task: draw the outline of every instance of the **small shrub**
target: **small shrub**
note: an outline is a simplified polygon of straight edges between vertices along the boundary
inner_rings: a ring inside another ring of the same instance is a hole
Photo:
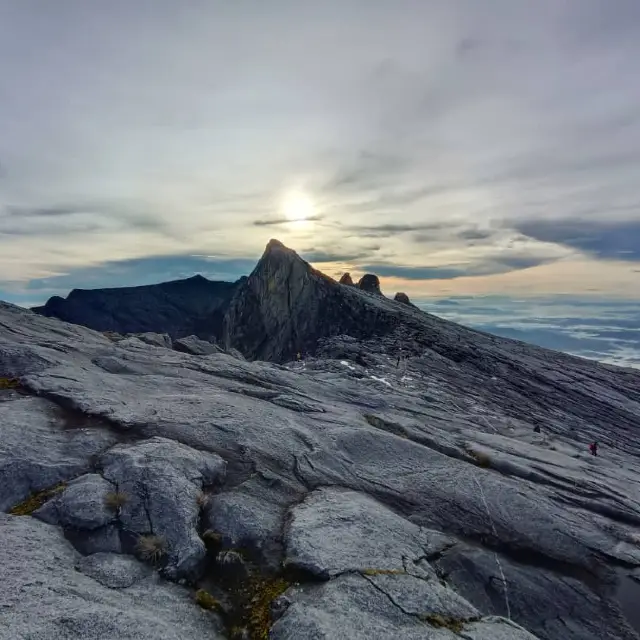
[[[199,508],[202,509],[206,507],[209,501],[209,496],[205,493],[201,491],[197,494],[196,501],[196,502]]]
[[[120,491],[113,491],[106,494],[104,498],[104,503],[106,508],[114,512],[118,513],[122,507],[126,505],[129,500],[129,496],[125,493]]]
[[[66,488],[66,483],[59,483],[59,484],[45,490],[31,494],[27,499],[11,508],[9,512],[12,515],[17,515],[21,516],[30,515],[39,508],[56,495],[62,492]]]
[[[166,553],[167,547],[165,538],[161,536],[151,534],[149,535],[144,535],[139,537],[137,543],[136,548],[141,558],[145,561],[153,563],[157,563]]]
[[[201,608],[206,610],[221,611],[221,607],[220,602],[204,589],[199,589],[195,594],[195,601]]]

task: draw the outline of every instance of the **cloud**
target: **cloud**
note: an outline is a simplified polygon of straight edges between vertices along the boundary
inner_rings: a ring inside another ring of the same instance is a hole
[[[589,254],[599,259],[610,259],[636,262],[640,260],[640,220],[632,221],[620,221],[572,219],[562,220],[528,220],[520,221],[515,224],[516,229],[524,235],[544,242],[560,244]]]
[[[298,221],[285,217],[273,217],[275,218],[261,219],[256,220],[251,223],[255,226],[271,226],[280,225],[293,224]],[[322,220],[322,216],[318,215],[309,216],[303,219],[304,222],[310,222]]]
[[[71,205],[52,205],[32,207],[9,205],[0,208],[0,235],[23,236],[83,234],[115,230],[147,230],[164,233],[169,232],[165,221],[160,217],[137,209],[136,205],[132,203],[97,202]]]
[[[630,234],[603,227],[599,221],[624,225],[637,218],[640,190],[637,175],[640,158],[640,87],[636,81],[640,44],[638,0],[617,0],[614,11],[605,0],[540,0],[535,3],[491,0],[491,12],[475,0],[450,2],[386,3],[291,3],[275,0],[246,16],[239,3],[201,3],[191,12],[177,3],[159,2],[151,22],[138,3],[113,3],[103,12],[77,2],[35,11],[28,3],[9,3],[0,25],[0,72],[4,89],[0,107],[2,190],[0,197],[0,272],[14,279],[124,257],[235,251],[241,256],[260,253],[267,228],[276,228],[291,247],[310,246],[341,257],[361,255],[360,238],[377,238],[384,245],[377,256],[356,258],[364,262],[409,265],[442,264],[479,273],[536,264],[536,258],[486,264],[505,247],[505,236],[522,227],[532,241],[586,254],[591,261],[637,259]],[[304,233],[279,215],[276,204],[292,187],[306,192],[316,205],[318,227]],[[601,286],[595,269],[594,281],[575,275],[574,288]],[[551,230],[555,219],[574,221],[561,233]],[[33,56],[14,56],[27,40],[32,43]],[[586,224],[587,236],[574,234],[578,219]]]
[[[378,247],[366,250],[350,252],[335,252],[319,250],[314,250],[304,251],[300,253],[301,257],[310,263],[350,262],[370,257],[372,252],[380,248]]]
[[[26,299],[38,305],[53,295],[65,296],[74,288],[88,289],[143,285],[191,277],[197,273],[213,280],[235,281],[243,275],[247,275],[255,268],[256,258],[219,258],[203,256],[171,255],[109,262],[91,267],[72,269],[67,273],[46,278],[35,278],[20,286],[0,281],[0,290],[4,290],[4,299],[21,303]]]

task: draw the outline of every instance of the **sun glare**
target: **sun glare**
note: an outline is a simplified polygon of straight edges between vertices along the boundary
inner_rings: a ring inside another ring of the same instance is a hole
[[[306,194],[297,191],[286,194],[282,207],[282,211],[285,217],[290,221],[306,221],[314,215],[314,207],[312,201]]]

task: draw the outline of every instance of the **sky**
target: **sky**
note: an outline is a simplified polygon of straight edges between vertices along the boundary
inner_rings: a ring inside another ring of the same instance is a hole
[[[198,274],[228,280],[249,273],[270,238],[276,237],[328,274],[377,272],[386,288],[419,297],[479,295],[534,296],[565,295],[638,300],[640,289],[640,4],[635,0],[331,0],[320,2],[285,0],[110,0],[0,0],[0,298],[31,305],[74,288],[142,284]]]

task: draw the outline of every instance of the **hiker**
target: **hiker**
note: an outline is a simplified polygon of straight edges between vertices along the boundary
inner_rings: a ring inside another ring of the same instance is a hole
[[[301,359],[301,352],[298,352],[296,357],[297,361],[300,361]]]
[[[538,425],[536,425],[533,430],[536,433],[541,433],[541,427]]]
[[[590,451],[593,456],[597,456],[598,441],[595,441],[589,445],[589,447]]]

